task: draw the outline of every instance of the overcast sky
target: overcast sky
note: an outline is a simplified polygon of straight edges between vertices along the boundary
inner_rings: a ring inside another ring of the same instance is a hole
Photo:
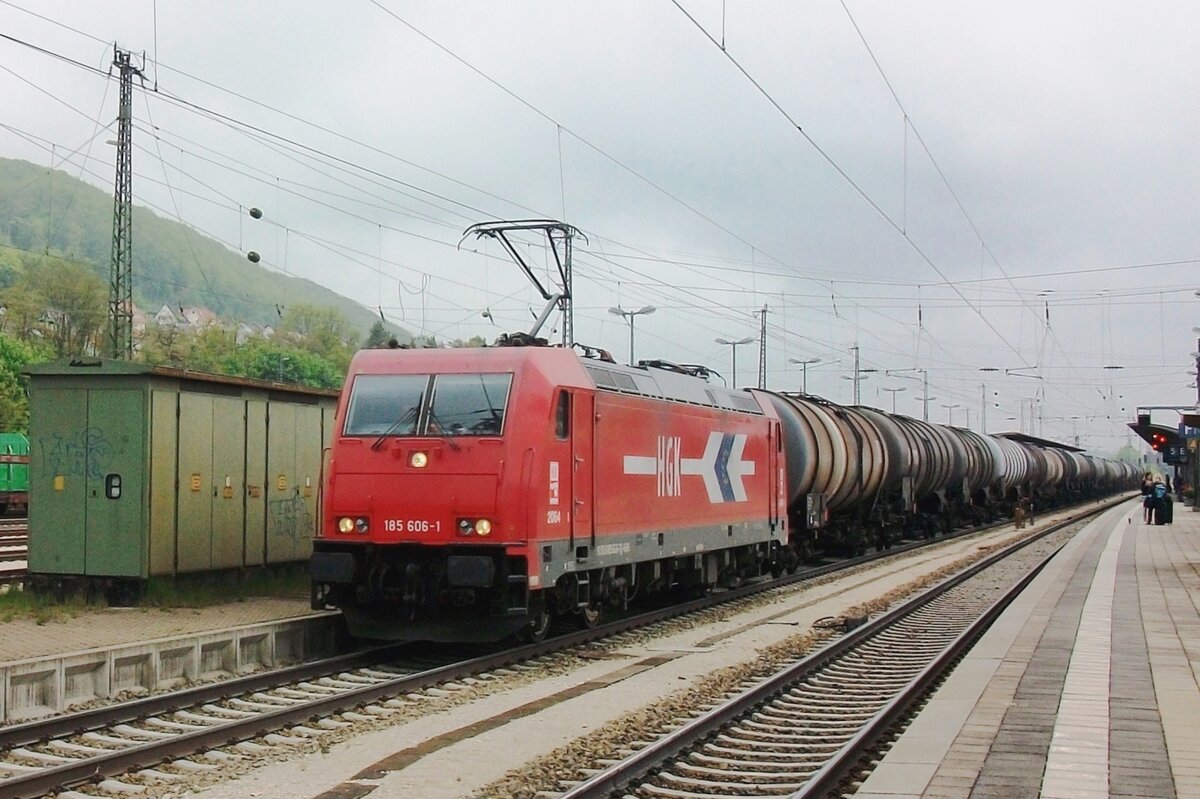
[[[270,268],[323,283],[416,332],[449,339],[527,328],[544,302],[496,243],[459,240],[473,222],[538,217],[562,219],[584,232],[575,249],[575,338],[629,358],[629,326],[608,308],[657,308],[635,321],[636,356],[707,365],[731,379],[731,349],[713,340],[759,336],[759,310],[766,304],[768,387],[797,391],[808,358],[808,390],[842,403],[852,400],[852,346],[860,347],[863,403],[920,416],[921,381],[913,369],[929,370],[930,419],[980,427],[982,393],[989,395],[988,431],[1017,430],[1035,405],[1043,435],[1110,453],[1124,442],[1136,405],[1194,402],[1190,357],[1200,323],[1197,131],[1200,127],[1200,13],[1191,3],[870,1],[658,0],[587,2],[206,2],[0,0],[0,33],[100,70],[94,72],[0,38],[0,154],[54,166],[111,190],[117,87],[108,77],[112,41],[146,56],[146,87],[134,91],[135,200],[243,251],[257,250]],[[738,385],[757,381],[758,341],[737,349]],[[550,262],[531,238],[525,252],[540,269]],[[243,210],[252,205],[265,211],[256,223]]]

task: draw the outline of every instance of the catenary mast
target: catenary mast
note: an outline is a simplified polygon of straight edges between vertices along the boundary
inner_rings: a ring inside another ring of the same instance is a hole
[[[131,157],[132,153],[132,81],[134,73],[141,76],[141,70],[133,65],[130,53],[114,47],[113,65],[119,70],[119,106],[112,242],[112,256],[110,272],[109,323],[110,355],[117,359],[132,359],[133,352],[132,309],[132,219]]]

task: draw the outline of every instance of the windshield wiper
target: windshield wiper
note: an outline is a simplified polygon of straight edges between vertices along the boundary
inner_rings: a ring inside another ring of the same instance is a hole
[[[444,424],[431,407],[428,413],[428,420],[426,424],[426,435],[432,435],[428,429],[431,423],[436,424],[451,450],[457,450],[461,447],[453,440],[452,436],[457,435],[461,435],[461,433],[456,433]]]
[[[502,422],[502,416],[492,401],[482,374],[480,377],[480,384],[486,401],[488,405],[488,411],[490,415],[490,420],[494,428],[494,432],[499,435]]]
[[[416,416],[420,406],[412,406],[406,410],[375,440],[371,446],[372,451],[377,451],[382,445],[386,438],[394,434],[402,425],[413,420]]]

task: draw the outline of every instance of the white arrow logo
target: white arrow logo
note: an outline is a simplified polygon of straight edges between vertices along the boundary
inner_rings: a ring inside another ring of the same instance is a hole
[[[658,477],[658,496],[675,496],[681,493],[680,475],[693,475],[702,477],[710,503],[741,502],[747,499],[743,478],[756,474],[756,462],[743,458],[747,435],[734,434],[711,431],[704,452],[700,458],[681,458],[680,438],[659,436],[656,456],[624,455],[624,473],[635,475],[654,475]]]

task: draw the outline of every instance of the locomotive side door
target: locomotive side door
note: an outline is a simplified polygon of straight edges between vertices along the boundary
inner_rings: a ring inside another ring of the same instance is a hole
[[[781,470],[779,464],[780,436],[779,422],[770,420],[768,430],[768,450],[767,465],[768,487],[768,519],[770,532],[774,533],[779,523],[780,499],[781,489],[780,484]]]
[[[571,486],[570,525],[572,551],[578,552],[579,547],[587,546],[589,555],[595,543],[593,506],[594,492],[594,397],[592,393],[577,389],[571,393]]]

